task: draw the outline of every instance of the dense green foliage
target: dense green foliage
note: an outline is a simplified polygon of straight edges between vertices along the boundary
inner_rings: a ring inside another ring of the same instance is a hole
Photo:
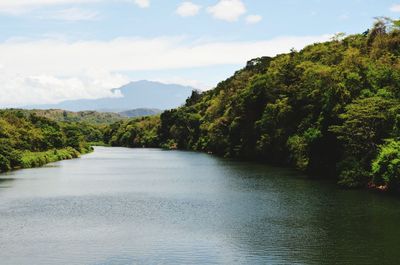
[[[58,150],[56,149],[43,152],[33,152],[27,151],[22,153],[21,160],[21,168],[27,168],[40,167],[46,164],[57,161],[71,159],[80,157],[80,153],[71,147],[67,148]],[[86,153],[89,150],[85,150]]]
[[[38,116],[43,117],[59,122],[84,122],[89,124],[96,125],[111,124],[126,118],[117,113],[104,112],[88,111],[72,112],[58,109],[42,110],[23,110],[19,110],[20,111],[26,114],[34,114]]]
[[[148,117],[138,118],[127,121],[123,121],[113,124],[107,128],[104,132],[104,142],[108,143],[112,146],[140,147],[159,147],[158,130],[158,125],[160,124],[160,120],[158,116],[153,117]]]
[[[114,145],[133,146],[146,146],[148,141],[142,141],[143,135],[151,135],[150,147],[156,142],[161,146],[181,149],[205,151],[224,156],[255,160],[284,165],[291,165],[309,174],[337,177],[341,184],[348,187],[364,186],[374,182],[388,184],[398,180],[398,164],[399,154],[393,141],[400,137],[400,30],[397,22],[386,19],[379,19],[373,28],[362,34],[349,36],[345,38],[339,35],[328,42],[311,45],[302,50],[280,55],[273,58],[265,57],[251,60],[245,68],[237,72],[230,78],[222,82],[213,90],[201,93],[195,91],[183,107],[161,113],[160,124],[147,123],[144,127],[140,121],[112,125],[107,137]],[[388,141],[384,147],[378,147]]]
[[[400,185],[400,142],[393,140],[389,140],[386,144],[381,147],[378,157],[376,159],[373,163],[372,172],[374,176],[374,183],[392,188],[398,189]]]
[[[87,145],[87,141],[102,139],[102,132],[90,125],[74,123],[58,123],[43,117],[16,110],[2,110],[0,113],[0,171],[6,171],[17,168],[32,167],[40,166],[49,162],[53,162],[58,160],[78,157],[80,153],[87,153],[92,149]]]

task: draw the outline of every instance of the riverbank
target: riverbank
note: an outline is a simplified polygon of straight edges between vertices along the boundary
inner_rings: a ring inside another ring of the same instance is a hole
[[[22,152],[20,157],[17,163],[11,167],[9,171],[28,168],[34,168],[41,167],[47,164],[59,161],[80,158],[82,155],[90,153],[94,150],[92,146],[88,146],[90,147],[82,148],[81,153],[75,149],[71,147],[60,149],[56,149],[40,152],[34,152],[28,151]]]
[[[38,116],[33,113],[17,110],[0,110],[0,172],[7,172],[11,170],[24,168],[39,167],[48,163],[68,159],[76,158],[81,155],[92,151],[90,142],[97,142],[102,140],[102,132],[96,126],[85,123],[71,122],[58,122],[42,117]]]

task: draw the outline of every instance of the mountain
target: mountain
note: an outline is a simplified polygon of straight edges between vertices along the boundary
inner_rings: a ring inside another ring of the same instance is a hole
[[[71,111],[85,111],[90,110],[106,112],[121,112],[129,110],[142,108],[165,109],[170,109],[178,107],[184,103],[194,89],[191,87],[172,84],[165,84],[157,82],[147,81],[137,81],[112,90],[113,93],[122,95],[119,97],[115,97],[95,99],[70,100],[55,104],[26,106],[25,109],[61,109]]]
[[[140,109],[126,110],[128,111],[119,112],[119,116],[120,115],[124,117],[133,118],[138,117],[151,116],[156,115],[162,113],[162,110],[158,109],[154,109],[138,108]]]

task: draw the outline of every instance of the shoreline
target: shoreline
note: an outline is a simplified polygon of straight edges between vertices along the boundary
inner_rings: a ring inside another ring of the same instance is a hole
[[[71,147],[64,148],[60,149],[53,149],[41,152],[31,152],[29,151],[23,152],[20,161],[20,165],[14,167],[7,171],[0,171],[0,174],[6,173],[23,169],[35,168],[39,168],[51,163],[62,161],[66,160],[77,159],[84,155],[94,152],[93,146],[84,149],[80,152],[75,149]]]

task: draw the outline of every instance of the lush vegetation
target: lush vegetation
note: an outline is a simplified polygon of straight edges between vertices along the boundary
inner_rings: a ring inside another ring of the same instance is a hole
[[[15,168],[39,166],[49,162],[77,157],[82,153],[90,151],[88,143],[107,144],[114,146],[141,147],[159,147],[210,152],[218,155],[282,165],[290,165],[311,175],[331,177],[336,177],[341,185],[348,187],[368,186],[400,191],[400,22],[387,19],[379,19],[371,29],[361,34],[345,37],[339,34],[329,42],[314,44],[302,50],[279,55],[274,58],[264,57],[249,61],[246,66],[212,90],[201,93],[195,90],[182,107],[166,111],[159,116],[125,119],[118,115],[89,112],[75,113],[57,110],[41,111],[9,110],[0,111],[0,172]]]
[[[387,141],[387,143],[382,146],[376,159],[373,163],[372,171],[374,178],[374,183],[377,185],[383,185],[383,187],[388,187],[399,186],[400,182],[400,142],[392,139]]]
[[[329,42],[311,45],[300,51],[293,50],[288,54],[259,58],[249,61],[246,67],[218,85],[215,89],[202,93],[194,91],[183,107],[163,112],[159,118],[119,122],[109,127],[105,139],[113,145],[132,146],[157,146],[210,152],[223,156],[254,160],[283,165],[291,165],[311,175],[337,177],[339,183],[347,187],[374,186],[382,185],[389,189],[398,189],[400,176],[400,154],[399,150],[400,120],[400,22],[380,18],[371,29],[361,34],[344,37],[339,34]]]
[[[72,147],[67,147],[69,148],[61,149],[57,150],[57,149],[41,152],[34,152],[28,151],[22,152],[20,163],[22,168],[27,168],[40,167],[49,163],[64,160],[76,158],[80,157],[80,153]],[[89,150],[85,150],[85,152],[89,152]]]
[[[125,119],[126,118],[117,113],[106,112],[86,111],[74,112],[57,109],[41,110],[24,110],[20,109],[20,111],[26,114],[34,114],[38,116],[43,117],[59,122],[82,122],[94,125],[98,125],[109,124]]]
[[[158,136],[158,129],[160,122],[159,116],[155,116],[153,117],[146,117],[138,118],[127,121],[122,121],[111,125],[104,130],[104,142],[108,143],[112,146],[140,147],[158,147],[160,143]]]
[[[47,163],[65,159],[77,158],[80,154],[90,152],[91,148],[87,142],[102,140],[103,134],[99,129],[91,125],[78,123],[58,123],[52,120],[22,111],[16,110],[2,110],[0,113],[0,172],[18,168],[24,168],[41,166]]]

